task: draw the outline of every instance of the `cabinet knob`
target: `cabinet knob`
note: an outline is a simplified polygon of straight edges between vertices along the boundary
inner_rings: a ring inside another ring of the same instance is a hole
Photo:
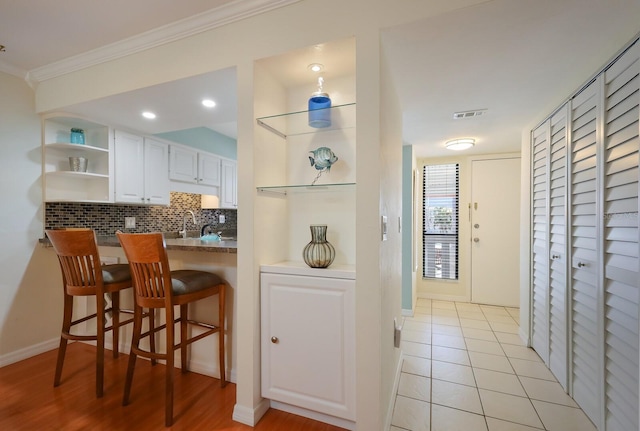
[[[587,264],[582,262],[578,262],[578,265],[577,263],[578,268],[581,268],[587,266]]]
[[[279,340],[276,336],[272,336],[271,338],[271,342],[274,344],[276,344],[280,341]]]
[[[552,254],[552,259],[559,259],[560,257],[560,255],[554,254],[553,256]]]

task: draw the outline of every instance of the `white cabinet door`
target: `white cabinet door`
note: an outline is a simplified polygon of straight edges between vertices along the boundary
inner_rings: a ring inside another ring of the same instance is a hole
[[[169,205],[168,155],[168,145],[157,141],[120,131],[115,131],[115,202],[137,204]]]
[[[568,359],[567,334],[568,298],[567,284],[567,225],[566,221],[567,155],[568,104],[562,109],[558,110],[551,118],[550,122],[548,211],[549,227],[549,276],[548,319],[549,327],[548,366],[566,391],[568,387],[567,363]]]
[[[168,156],[168,144],[151,139],[145,137],[144,154],[144,187],[145,203],[153,205],[169,205],[170,201],[169,184],[168,169],[169,165]]]
[[[144,139],[140,136],[135,135],[116,130],[115,133],[115,201],[121,203],[144,204]]]
[[[555,375],[565,390],[568,388],[567,375],[567,317],[568,313],[567,292],[567,226],[566,221],[567,115],[568,104],[559,111],[532,132],[533,227],[532,236],[532,346]]]
[[[220,208],[230,208],[234,209],[237,208],[237,162],[230,160],[223,159],[221,162],[221,181],[220,204]]]
[[[214,155],[205,153],[198,153],[198,184],[213,186],[220,186],[220,158]]]
[[[598,234],[599,224],[598,208],[601,204],[598,197],[598,160],[597,125],[600,121],[601,87],[601,76],[571,100],[571,142],[570,185],[571,189],[570,206],[570,227],[572,235],[571,248],[571,282],[572,288],[571,301],[572,323],[571,327],[572,371],[569,379],[572,383],[573,397],[587,415],[595,424],[599,424],[602,416],[602,389],[603,373],[599,324],[601,308],[601,274],[599,268],[600,239]]]
[[[639,344],[640,267],[639,248],[638,199],[640,151],[639,123],[640,95],[640,45],[637,44],[605,71],[604,104],[603,162],[604,166],[602,216],[603,229],[604,293],[605,304],[604,329],[605,386],[604,390],[605,424],[607,431],[639,429],[638,407],[640,403],[639,390],[640,351]]]
[[[261,273],[262,367],[262,397],[349,420],[355,420],[355,280],[293,275]]]
[[[549,246],[548,242],[549,230],[548,190],[549,186],[548,172],[549,158],[550,122],[546,121],[532,132],[531,178],[532,188],[532,218],[531,251],[531,286],[532,294],[531,313],[532,319],[531,340],[532,346],[543,360],[548,364],[549,352]]]
[[[171,146],[169,178],[175,181],[180,181],[192,183],[197,183],[198,179],[198,152],[195,150],[173,145]]]

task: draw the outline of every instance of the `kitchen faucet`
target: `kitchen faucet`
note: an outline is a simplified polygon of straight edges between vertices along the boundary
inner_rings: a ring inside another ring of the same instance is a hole
[[[186,231],[187,216],[190,214],[192,218],[193,224],[197,226],[197,223],[194,212],[190,210],[187,210],[183,216],[183,230],[178,233],[183,236],[181,237],[183,238],[187,238],[187,229]]]

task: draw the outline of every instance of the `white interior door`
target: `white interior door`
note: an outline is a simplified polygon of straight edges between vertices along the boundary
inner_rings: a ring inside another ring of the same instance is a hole
[[[471,294],[472,302],[486,304],[519,307],[519,259],[520,251],[519,247],[520,181],[520,158],[472,160],[471,247],[472,274],[471,279]]]

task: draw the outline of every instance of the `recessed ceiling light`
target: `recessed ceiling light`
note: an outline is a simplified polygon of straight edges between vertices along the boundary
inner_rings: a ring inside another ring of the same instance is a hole
[[[211,108],[216,106],[216,102],[210,99],[203,99],[202,101],[202,105],[206,107]]]
[[[148,111],[144,111],[142,114],[142,116],[148,119],[155,119],[157,115],[152,112]]]
[[[457,151],[465,150],[470,148],[474,146],[476,140],[468,138],[458,139],[448,141],[445,145],[447,149]]]
[[[317,63],[313,63],[308,65],[308,69],[312,71],[313,72],[318,72],[322,71],[324,67],[322,64]]]

